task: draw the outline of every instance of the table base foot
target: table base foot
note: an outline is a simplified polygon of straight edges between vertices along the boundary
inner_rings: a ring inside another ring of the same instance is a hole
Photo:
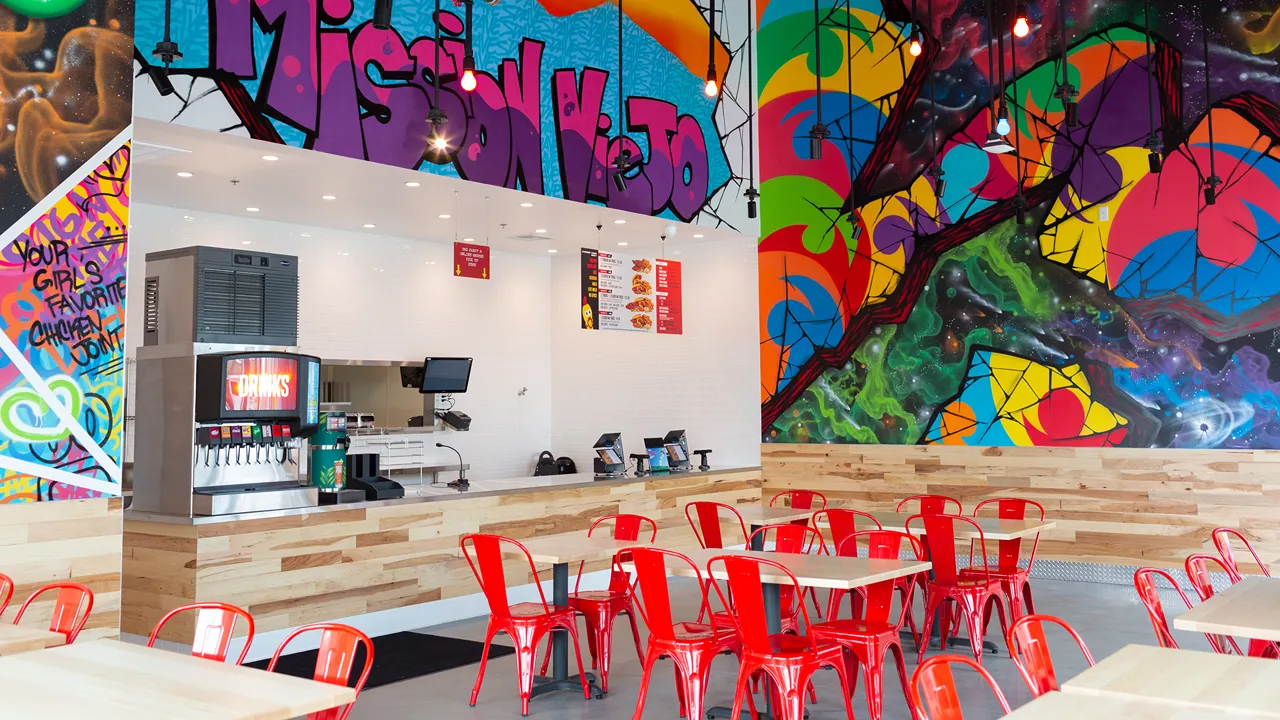
[[[531,699],[548,693],[560,691],[569,691],[582,692],[582,686],[580,677],[576,675],[560,680],[543,676],[534,677],[534,686],[531,692]],[[594,674],[587,672],[586,677],[588,686],[592,695],[595,699],[601,699],[605,696],[598,684]]]
[[[717,706],[707,710],[705,716],[707,720],[723,719],[732,718],[732,707]],[[739,720],[772,720],[773,716],[767,712],[758,712],[753,716],[751,712],[745,708],[741,711]],[[809,711],[805,709],[805,719],[809,718]]]
[[[947,647],[971,646],[968,638],[954,637],[947,642]],[[991,654],[998,654],[998,646],[992,641],[984,640],[982,645],[985,652]],[[903,642],[910,641],[913,647],[916,647],[914,635],[908,631],[900,631],[900,638]],[[939,635],[933,635],[930,640],[929,644],[931,648],[937,648],[941,649]]]

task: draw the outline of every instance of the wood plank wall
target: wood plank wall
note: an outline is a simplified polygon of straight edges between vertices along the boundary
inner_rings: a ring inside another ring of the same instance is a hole
[[[626,484],[602,484],[571,489],[333,511],[279,518],[191,526],[128,520],[125,534],[123,631],[146,636],[166,611],[190,601],[226,601],[252,612],[259,632],[279,629],[477,593],[478,588],[465,561],[456,554],[459,536],[472,532],[489,532],[517,538],[585,531],[594,518],[617,513],[636,513],[655,518],[665,541],[678,548],[695,546],[682,508],[690,499],[703,498],[739,505],[759,504],[761,493],[760,469],[709,475],[674,476]],[[192,626],[181,622],[167,627],[161,638],[189,642]],[[527,567],[510,566],[508,578],[530,580]],[[550,580],[549,568],[539,568],[543,581]]]
[[[1023,497],[1041,502],[1059,526],[1043,536],[1038,557],[1109,564],[1179,566],[1187,555],[1208,548],[1211,529],[1225,525],[1243,530],[1267,560],[1280,557],[1280,451],[1049,448],[1039,447],[896,446],[763,443],[764,497],[790,487],[821,490],[832,502],[862,509],[892,510],[903,496],[935,492],[960,499],[967,514],[982,499],[1004,496]]]
[[[0,619],[0,623],[11,623],[22,602],[40,586],[57,581],[74,581],[84,583],[95,593],[95,605],[80,639],[94,639],[119,636],[123,502],[117,498],[96,499],[0,505],[0,572],[12,577],[16,585],[12,603]],[[33,605],[22,624],[47,625],[53,609],[52,594],[50,600]]]

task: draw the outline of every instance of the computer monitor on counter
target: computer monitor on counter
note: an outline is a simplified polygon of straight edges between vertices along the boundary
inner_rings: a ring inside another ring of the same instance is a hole
[[[688,470],[691,468],[690,456],[687,439],[684,430],[674,430],[667,433],[663,440],[667,453],[670,471]]]
[[[606,433],[599,438],[593,448],[596,453],[594,461],[594,469],[596,474],[601,475],[616,476],[625,474],[626,468],[621,433]]]

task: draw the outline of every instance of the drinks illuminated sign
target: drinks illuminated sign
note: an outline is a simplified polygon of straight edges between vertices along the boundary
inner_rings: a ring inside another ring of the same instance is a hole
[[[272,357],[240,357],[227,360],[225,375],[224,411],[289,411],[297,409],[298,374],[298,361],[292,358]]]

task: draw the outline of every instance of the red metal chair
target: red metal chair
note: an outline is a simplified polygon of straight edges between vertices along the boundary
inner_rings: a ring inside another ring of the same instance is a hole
[[[190,603],[168,612],[157,624],[148,639],[147,648],[153,646],[166,623],[176,616],[186,612],[197,612],[191,656],[221,662],[226,662],[230,642],[233,638],[237,619],[243,618],[248,626],[245,643],[235,663],[237,665],[243,664],[255,635],[255,626],[252,616],[246,611],[233,605],[217,602]]]
[[[990,570],[990,575],[998,580],[1008,603],[1010,619],[1015,620],[1025,614],[1035,612],[1029,577],[1038,547],[1040,533],[1036,533],[1025,567],[1020,566],[1023,539],[1001,540],[997,542],[998,554],[997,568]],[[997,515],[1000,519],[1013,520],[1025,520],[1029,510],[1037,512],[1041,521],[1045,519],[1045,509],[1039,502],[1016,498],[993,498],[980,503],[974,508],[973,517],[977,518],[984,507],[993,504],[997,505]],[[982,575],[984,568],[963,569],[960,574]],[[974,552],[971,540],[971,558]]]
[[[891,616],[894,594],[900,587],[895,580],[886,580],[864,588],[865,615],[859,619],[832,620],[814,625],[812,632],[816,639],[836,642],[852,654],[863,667],[870,717],[874,720],[882,718],[884,666],[887,652],[893,651],[905,698],[910,706],[911,700],[909,681],[899,632],[910,613],[912,583],[907,585],[901,608],[895,621]],[[860,538],[866,541],[869,557],[875,559],[898,559],[905,548],[911,548],[918,559],[923,559],[923,549],[918,540],[908,534],[884,530],[863,531],[847,538],[837,554],[847,556],[856,555],[856,545]],[[856,686],[856,664],[850,663],[849,669],[851,685]],[[855,547],[854,553],[849,553],[848,546]]]
[[[822,525],[826,524],[832,541],[832,549],[837,554],[847,538],[859,531],[858,524],[861,519],[876,529],[882,529],[879,521],[870,513],[844,508],[821,509],[813,513],[811,520],[812,527],[821,531]],[[848,593],[848,590],[830,590],[826,617],[836,620],[839,604]],[[854,615],[858,614],[855,606]]]
[[[769,502],[769,507],[775,507],[781,500],[786,499],[790,508],[800,510],[825,510],[827,506],[827,499],[825,495],[817,491],[803,490],[786,490],[775,495]],[[815,588],[805,588],[805,594],[810,597],[819,619],[823,617],[821,608],[818,601]],[[794,520],[791,524],[804,526],[809,524],[809,518],[801,520]]]
[[[723,533],[722,523],[732,525],[735,520],[739,527],[744,547],[750,547],[746,525],[740,513],[732,506],[722,503],[710,501],[695,501],[686,504],[685,509],[686,517],[701,547],[705,549],[726,549],[726,539],[731,544],[736,544],[736,538],[726,538]],[[715,582],[710,578],[706,578],[707,587],[705,592],[709,594],[711,585]],[[700,615],[697,622],[702,622],[704,618]]]
[[[585,562],[580,564],[574,590],[568,597],[569,605],[585,619],[591,667],[600,669],[600,690],[607,693],[614,623],[619,614],[626,614],[630,622],[638,657],[643,661],[644,653],[633,608],[630,587],[631,581],[627,574],[617,569],[612,571],[608,588],[604,590],[580,591],[580,583]],[[623,541],[638,541],[642,532],[650,535],[649,542],[656,541],[657,525],[654,520],[640,515],[618,514],[603,517],[593,521],[587,534],[590,538],[601,524],[613,521],[613,538]],[[546,676],[552,653],[552,643],[548,641],[540,674]]]
[[[1231,528],[1221,527],[1212,531],[1212,537],[1215,547],[1221,556],[1230,578],[1233,583],[1238,582],[1243,578],[1235,559],[1231,542],[1233,537],[1238,539],[1253,558],[1255,563],[1264,576],[1271,576],[1268,568],[1246,537],[1240,532]]]
[[[692,567],[702,592],[699,617],[711,614],[704,576],[694,562],[683,554],[659,548],[639,547],[619,553],[614,559],[615,572],[620,572],[622,563],[629,559],[636,570],[631,593],[649,631],[647,652],[642,656],[642,674],[634,718],[639,720],[643,712],[652,670],[657,661],[664,656],[671,658],[675,667],[677,693],[681,716],[696,720],[703,717],[705,693],[712,661],[716,655],[727,652],[741,656],[741,643],[733,626],[695,622],[676,622],[673,618],[668,585],[667,558]],[[756,708],[748,695],[752,713]]]
[[[1008,626],[999,581],[990,574],[985,538],[980,526],[972,519],[958,515],[912,515],[905,524],[910,534],[913,521],[920,521],[924,529],[918,536],[927,549],[932,566],[932,575],[926,582],[925,615],[918,660],[923,661],[936,611],[942,609],[940,635],[944,648],[950,636],[951,614],[943,603],[957,606],[968,627],[969,638],[975,659],[981,663],[988,608],[993,602],[999,613],[1002,635],[1007,635]],[[956,525],[969,525],[976,534],[976,546],[981,554],[983,567],[977,567],[971,552],[967,565],[970,570],[982,570],[962,575],[958,569],[956,546]]]
[[[918,666],[912,678],[912,695],[915,706],[926,720],[963,720],[964,716],[951,667],[954,663],[966,665],[977,671],[986,682],[1005,713],[1010,713],[1011,709],[1002,691],[992,676],[979,664],[969,657],[954,655],[941,655],[930,658]],[[920,691],[923,683],[924,691]]]
[[[539,641],[552,630],[561,629],[568,632],[572,641],[584,697],[590,699],[590,689],[581,660],[575,610],[571,607],[548,605],[532,559],[527,549],[516,540],[488,534],[467,534],[460,539],[460,547],[490,607],[490,617],[478,674],[469,703],[475,706],[482,684],[492,638],[504,631],[511,639],[516,648],[519,690],[522,706],[522,715],[527,715],[533,686],[535,655]],[[504,545],[509,546],[507,553],[523,555],[540,598],[540,603],[526,602],[511,605],[508,599],[505,569],[503,563]]]
[[[1023,616],[1012,623],[1007,637],[1007,641],[1013,663],[1035,698],[1060,688],[1053,665],[1043,626],[1046,622],[1058,625],[1074,639],[1089,666],[1094,666],[1095,662],[1083,640],[1064,620],[1053,616],[1032,614]]]
[[[300,627],[289,634],[276,650],[267,668],[268,672],[273,672],[289,644],[300,635],[313,632],[321,632],[316,668],[313,677],[314,681],[349,687],[357,649],[364,647],[364,666],[353,688],[358,697],[368,679],[374,660],[374,648],[371,639],[364,633],[352,627],[336,623],[317,623]],[[307,715],[308,720],[347,720],[355,704],[354,700],[347,706],[321,711]]]
[[[1217,556],[1205,554],[1194,554],[1187,557],[1184,564],[1186,573],[1201,602],[1205,601],[1214,596],[1214,589],[1211,576],[1211,572],[1219,572],[1231,577],[1227,564]],[[1249,655],[1275,657],[1280,650],[1280,644],[1272,642],[1251,640]],[[1245,654],[1233,638],[1225,635],[1215,636],[1219,647],[1226,651],[1241,655]]]
[[[0,573],[0,617],[2,617],[12,597],[14,591],[15,585],[12,579],[6,575]]]
[[[1180,648],[1172,634],[1163,607],[1154,578],[1162,577],[1178,595],[1189,610],[1194,606],[1175,580],[1168,572],[1155,568],[1142,568],[1135,572],[1134,578],[1135,588],[1146,609],[1160,647],[1175,649]],[[1230,649],[1224,645],[1214,635],[1204,634],[1212,649],[1217,653],[1230,654]]]
[[[55,604],[50,622],[49,631],[63,634],[66,638],[66,644],[72,644],[83,629],[92,610],[94,602],[93,592],[84,584],[73,582],[60,582],[46,585],[36,590],[20,607],[13,621],[14,626],[19,624],[28,607],[41,596],[49,592],[56,592]]]
[[[771,693],[774,699],[773,717],[779,720],[804,720],[805,691],[814,673],[824,667],[834,667],[840,680],[847,716],[853,718],[851,703],[852,688],[841,646],[834,643],[820,643],[812,634],[803,636],[784,633],[770,634],[764,606],[760,567],[768,567],[774,573],[784,573],[790,581],[779,590],[790,589],[791,598],[800,597],[801,584],[782,563],[758,557],[736,555],[712,557],[707,563],[710,573],[716,564],[723,565],[729,590],[736,599],[731,619],[742,645],[740,668],[730,717],[740,718],[743,695],[747,693],[752,676],[763,671],[772,681]],[[719,583],[712,583],[722,603],[729,608],[726,596]],[[798,603],[806,628],[811,626],[803,603]]]
[[[768,547],[772,541],[772,551],[781,553],[827,555],[825,539],[820,531],[807,525],[797,525],[788,523],[766,525],[757,528],[749,537],[748,547],[759,539],[760,547]],[[784,632],[799,632],[799,602],[791,595],[790,588],[783,586],[780,590],[782,612],[782,626]]]
[[[962,515],[962,504],[956,499],[948,496],[928,494],[907,497],[900,501],[896,509],[896,513],[905,513],[904,508],[909,508],[913,503],[916,507],[916,511],[912,514],[923,515],[932,515],[945,514]],[[950,509],[954,503],[954,512]]]

